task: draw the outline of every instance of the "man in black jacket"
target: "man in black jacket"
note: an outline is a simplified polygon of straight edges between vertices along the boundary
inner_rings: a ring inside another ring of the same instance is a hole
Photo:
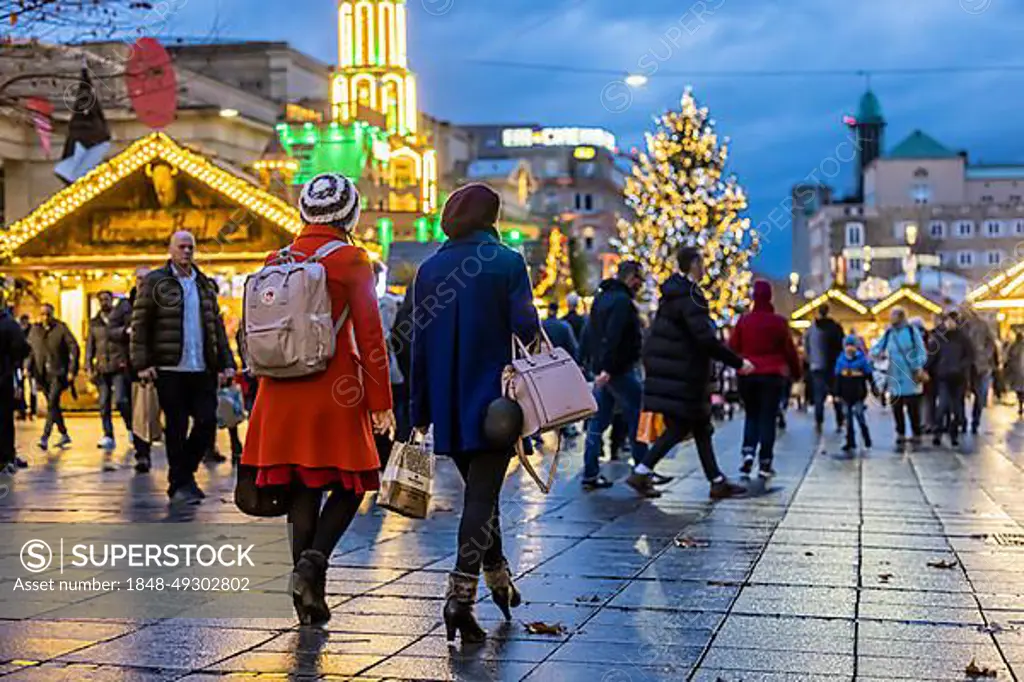
[[[196,483],[195,475],[203,455],[213,447],[216,430],[217,391],[219,379],[229,380],[234,374],[235,363],[219,308],[217,284],[200,272],[194,263],[195,241],[191,233],[177,231],[170,240],[170,259],[166,266],[152,271],[143,280],[133,309],[130,347],[132,364],[141,380],[155,380],[161,407],[166,417],[165,439],[169,468],[169,495],[172,504],[198,504],[205,496]],[[191,417],[192,423],[191,433],[187,430]]]
[[[965,421],[964,403],[966,387],[975,359],[975,351],[967,334],[961,327],[959,313],[951,311],[944,316],[941,326],[931,336],[932,348],[928,348],[929,356],[926,369],[937,386],[937,414],[934,426],[933,445],[940,445],[943,430],[948,432],[953,446],[959,445],[959,433]]]
[[[716,360],[743,373],[753,371],[753,365],[735,354],[720,340],[709,314],[708,302],[698,283],[704,278],[703,254],[695,247],[683,247],[677,257],[678,272],[669,277],[662,286],[662,297],[643,352],[643,361],[646,374],[643,392],[644,409],[664,415],[666,430],[649,449],[645,459],[636,466],[627,483],[647,498],[661,495],[653,489],[651,477],[655,466],[671,449],[688,435],[693,435],[702,467],[710,485],[710,498],[719,499],[744,494],[745,489],[728,481],[718,466],[713,449],[712,436],[710,383],[712,374],[712,361]]]
[[[114,306],[113,294],[109,291],[101,291],[97,296],[100,309],[90,322],[86,348],[86,368],[99,391],[101,421],[104,435],[96,446],[109,452],[116,448],[113,423],[113,408],[116,403],[129,434],[131,430],[131,417],[125,395],[129,389],[124,373],[127,363],[127,356],[122,345],[114,341],[111,332],[111,323]]]
[[[598,413],[588,421],[584,459],[585,463],[582,485],[588,490],[611,487],[612,483],[600,473],[599,459],[604,431],[610,425],[616,403],[620,406],[626,419],[635,462],[641,462],[646,454],[647,446],[636,439],[642,396],[642,385],[638,366],[642,342],[639,315],[633,300],[644,284],[645,274],[642,265],[635,261],[623,261],[619,266],[616,278],[605,280],[599,287],[584,334],[582,355],[588,363],[588,369],[594,377],[594,394],[598,404]]]
[[[7,308],[4,291],[0,290],[0,473],[10,475],[16,471],[15,456],[15,422],[14,418],[16,409],[15,376],[29,353],[29,348],[22,329]]]
[[[61,396],[71,385],[79,371],[80,349],[78,343],[65,323],[55,318],[53,305],[44,304],[42,308],[42,321],[31,329],[28,340],[31,350],[30,363],[31,373],[39,385],[45,387],[47,402],[47,415],[42,436],[38,444],[41,450],[47,450],[52,429],[55,425],[62,437],[56,446],[63,449],[72,443],[63,418]]]

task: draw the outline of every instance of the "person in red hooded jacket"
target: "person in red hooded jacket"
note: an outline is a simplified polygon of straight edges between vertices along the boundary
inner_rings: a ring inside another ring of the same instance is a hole
[[[746,413],[742,452],[743,460],[740,472],[746,476],[751,473],[755,458],[759,453],[759,476],[766,480],[774,476],[773,461],[777,410],[788,382],[799,378],[801,370],[799,356],[785,318],[775,312],[772,302],[772,288],[766,280],[756,280],[753,287],[753,309],[741,316],[730,338],[730,347],[739,355],[750,360],[754,366],[753,372],[739,378],[739,389]]]

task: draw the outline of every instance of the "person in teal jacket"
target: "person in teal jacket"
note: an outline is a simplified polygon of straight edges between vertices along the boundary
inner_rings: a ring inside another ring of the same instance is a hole
[[[919,445],[921,434],[921,402],[924,389],[924,368],[927,356],[924,340],[919,330],[908,322],[905,310],[895,306],[890,313],[890,325],[872,348],[872,355],[877,358],[888,360],[888,368],[884,380],[884,390],[891,395],[896,434],[896,446],[901,449],[907,442],[906,433],[906,422],[909,415],[911,433],[910,444]]]

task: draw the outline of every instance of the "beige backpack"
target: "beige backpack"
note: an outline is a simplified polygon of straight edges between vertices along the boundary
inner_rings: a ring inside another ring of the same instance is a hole
[[[304,377],[324,371],[335,352],[337,335],[349,316],[349,306],[345,307],[336,324],[332,323],[331,299],[327,285],[327,271],[320,261],[347,244],[341,241],[332,241],[322,246],[309,258],[298,261],[290,246],[278,252],[276,258],[246,280],[243,305],[243,355],[249,370],[256,376],[282,379]]]

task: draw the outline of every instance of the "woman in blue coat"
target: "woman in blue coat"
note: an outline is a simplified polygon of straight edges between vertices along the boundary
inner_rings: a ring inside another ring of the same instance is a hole
[[[486,185],[472,184],[455,191],[445,204],[441,226],[449,240],[421,266],[413,284],[411,420],[421,433],[433,424],[435,453],[451,456],[466,484],[463,512],[459,530],[459,550],[454,571],[450,575],[443,614],[449,642],[459,630],[463,642],[482,642],[486,635],[475,619],[473,608],[481,565],[494,601],[510,620],[510,606],[517,606],[521,599],[511,581],[511,572],[502,551],[498,507],[500,490],[511,456],[511,451],[496,451],[487,444],[482,427],[488,405],[501,396],[501,376],[512,355],[512,334],[529,344],[538,333],[539,323],[525,261],[519,253],[502,245],[496,227],[500,206],[499,196]]]
[[[921,433],[921,397],[923,393],[923,371],[927,357],[923,337],[919,330],[908,322],[905,310],[895,306],[890,313],[890,325],[872,349],[872,355],[888,361],[884,388],[893,398],[892,404],[896,430],[898,449],[906,444],[906,421],[908,414],[912,433],[911,444],[919,444]]]

